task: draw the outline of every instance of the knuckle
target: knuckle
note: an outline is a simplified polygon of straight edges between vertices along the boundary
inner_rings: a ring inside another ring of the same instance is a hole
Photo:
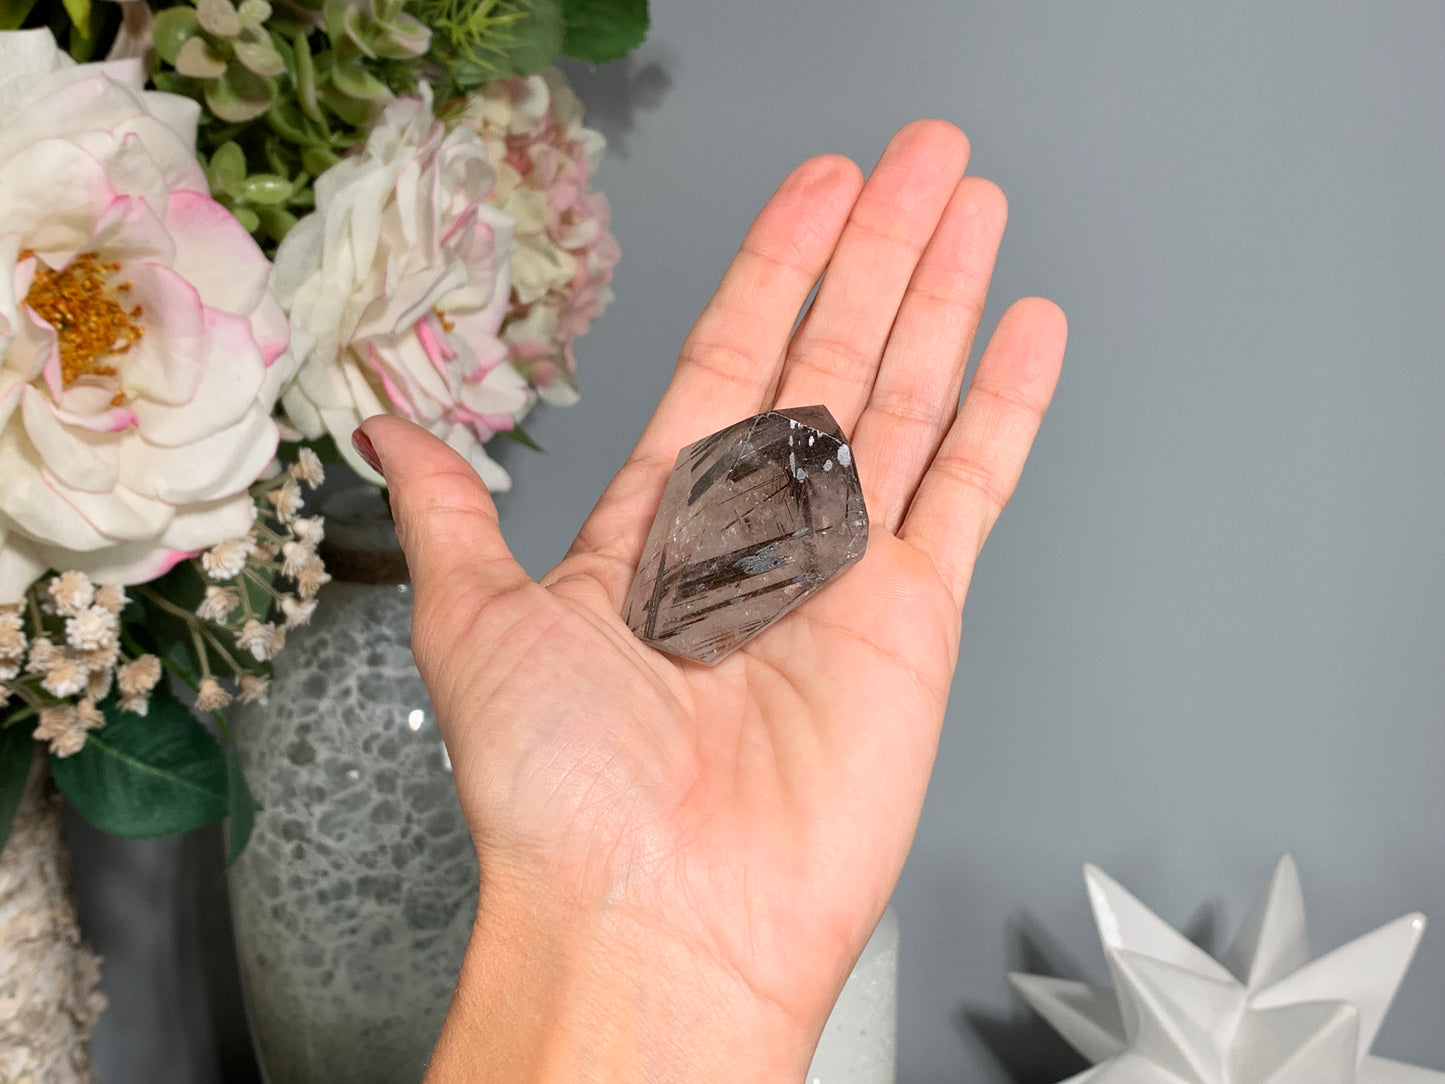
[[[939,461],[935,467],[946,481],[978,496],[993,514],[997,515],[1007,503],[1012,494],[1012,486],[995,471],[975,461],[957,457],[949,457]]]
[[[931,428],[937,426],[944,414],[945,407],[940,401],[940,396],[929,389],[921,386],[903,385],[877,390],[869,409],[893,420],[906,424]]]
[[[675,374],[680,375],[692,373],[751,389],[758,383],[755,374],[760,367],[756,359],[747,351],[726,343],[702,340],[690,341],[684,344],[675,369]]]
[[[828,378],[850,381],[856,380],[871,369],[875,363],[874,352],[840,336],[814,336],[806,337],[797,343],[794,350],[797,365],[800,369],[813,372]]]

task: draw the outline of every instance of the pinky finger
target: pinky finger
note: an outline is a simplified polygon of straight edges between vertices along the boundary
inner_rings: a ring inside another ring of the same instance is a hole
[[[930,557],[961,608],[976,558],[1004,506],[1010,500],[1059,377],[1067,333],[1065,316],[1056,304],[1039,297],[1017,301],[1005,312],[982,357],[962,405],[919,486],[898,535]]]

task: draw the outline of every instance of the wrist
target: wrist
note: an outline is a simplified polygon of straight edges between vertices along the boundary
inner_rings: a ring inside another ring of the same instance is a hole
[[[789,1082],[802,1080],[826,1015],[804,1018],[755,994],[735,972],[673,931],[638,921],[619,908],[559,905],[538,894],[484,892],[451,1009],[426,1078],[426,1084],[641,1084],[654,1081],[700,1084],[746,1079]]]

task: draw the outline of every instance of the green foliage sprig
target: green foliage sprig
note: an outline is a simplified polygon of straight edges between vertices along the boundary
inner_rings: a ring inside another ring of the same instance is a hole
[[[314,207],[313,179],[364,138],[367,129],[393,94],[413,88],[420,77],[433,33],[404,7],[403,0],[324,0],[313,7],[287,1],[274,8],[264,0],[245,0],[236,8],[227,0],[197,0],[196,4],[171,7],[157,14],[154,39],[161,66],[153,78],[157,88],[194,97],[205,106],[198,141],[213,196],[234,213],[270,254],[299,217]]]
[[[121,21],[120,5],[98,0],[0,0],[0,31],[39,28],[50,28],[58,45],[78,61],[84,62],[102,57],[114,38]]]

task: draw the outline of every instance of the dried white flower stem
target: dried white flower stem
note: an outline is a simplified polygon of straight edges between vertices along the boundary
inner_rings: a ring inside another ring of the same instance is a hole
[[[138,594],[142,594],[161,608],[186,622],[194,635],[198,632],[236,674],[248,671],[239,665],[207,625],[199,621],[195,614],[188,610],[172,603],[157,592],[147,587],[143,586],[135,589]],[[196,648],[201,664],[205,666],[205,653],[197,643]],[[244,590],[241,594],[244,599]]]

